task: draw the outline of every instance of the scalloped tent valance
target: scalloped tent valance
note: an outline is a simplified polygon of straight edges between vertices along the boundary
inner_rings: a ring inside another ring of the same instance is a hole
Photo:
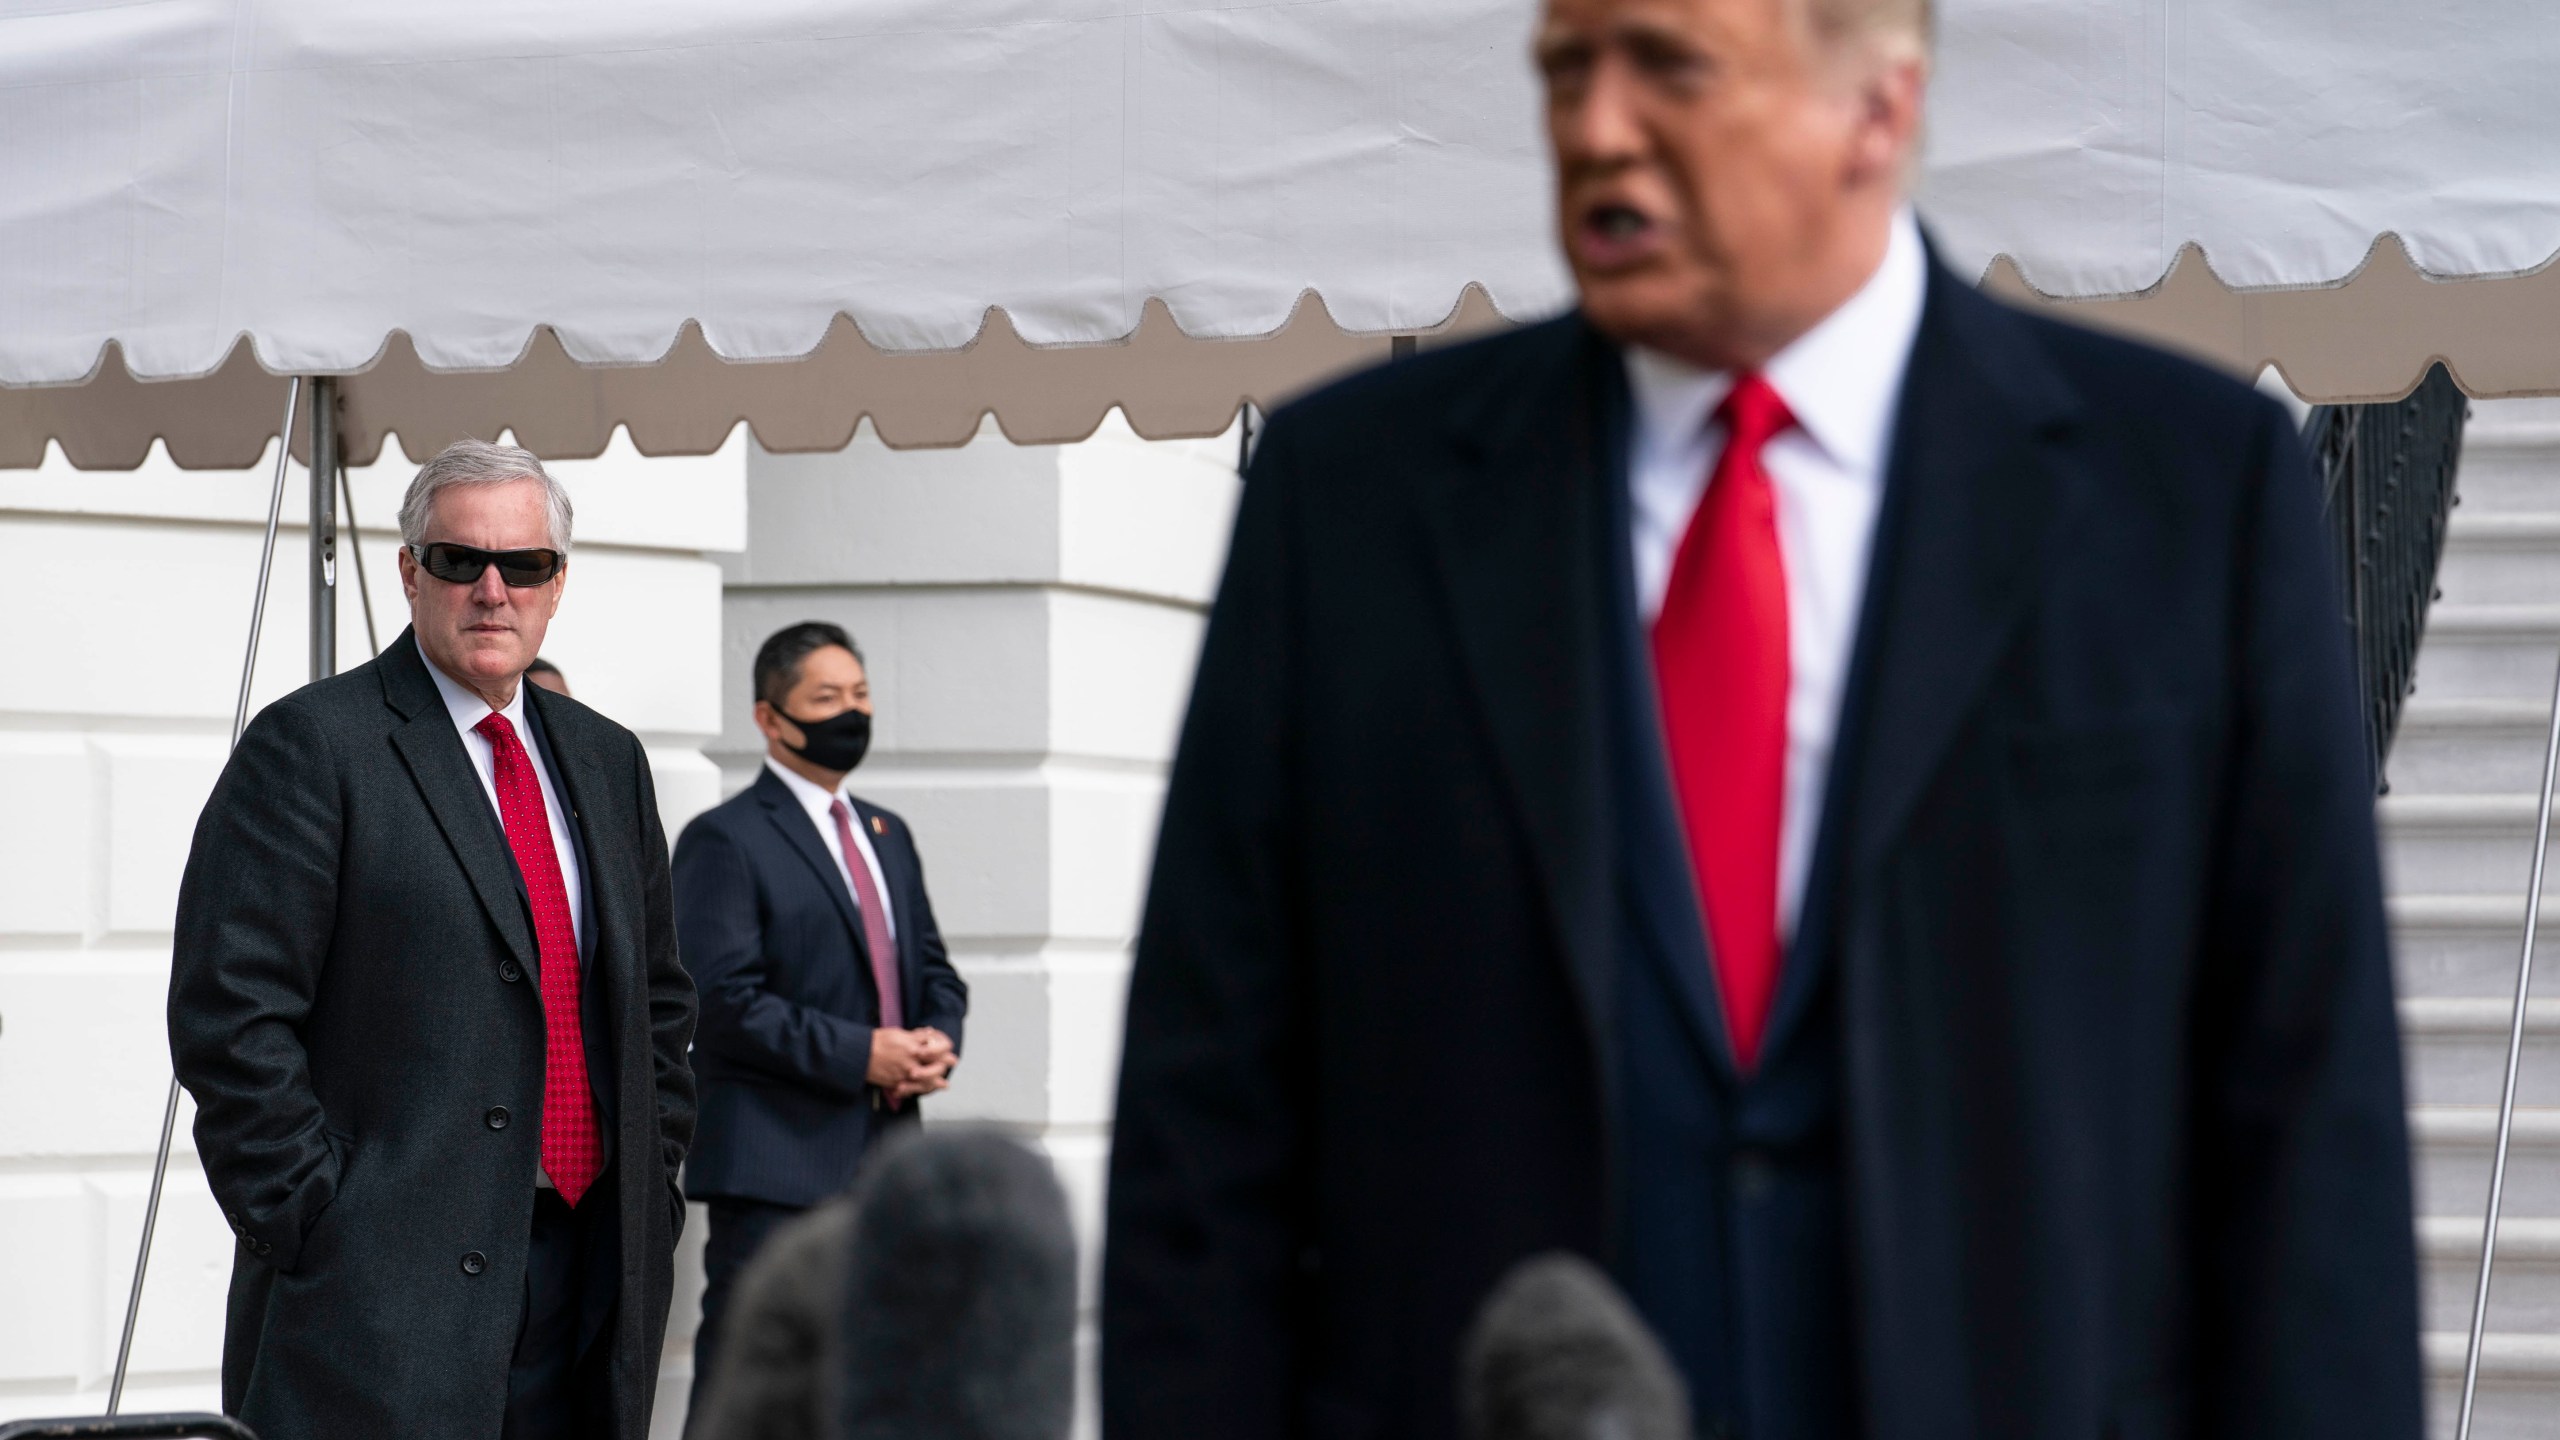
[[[707,449],[742,418],[776,449],[837,445],[866,414],[893,443],[951,443],[991,410],[1019,440],[1079,435],[1115,403],[1147,434],[1197,433],[1416,334],[1553,311],[1570,293],[1551,249],[1535,87],[1524,58],[1533,0],[1364,0],[1126,7],[1083,0],[641,0],[603,8],[575,0],[80,0],[0,18],[0,455],[16,465],[58,437],[81,463],[132,464],[157,434],[184,463],[227,464],[271,430],[278,373],[343,373],[353,444],[395,429],[407,445],[502,424],[563,454],[594,450],[619,421],[646,450]],[[2537,0],[2455,0],[2423,11],[2296,0],[2217,6],[2186,0],[1945,0],[1922,205],[1950,262],[2023,296],[2143,296],[2069,306],[2252,370],[2271,361],[2315,398],[2373,398],[2403,389],[2438,356],[2476,393],[2560,392],[2560,276],[2535,272],[2560,245],[2560,110]]]

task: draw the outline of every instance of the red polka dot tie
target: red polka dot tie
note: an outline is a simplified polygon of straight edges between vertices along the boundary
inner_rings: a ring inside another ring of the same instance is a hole
[[[602,1171],[602,1148],[582,1043],[580,961],[565,883],[554,846],[541,784],[527,753],[505,716],[492,712],[473,728],[492,745],[494,779],[504,828],[530,902],[538,946],[539,986],[545,1024],[546,1058],[540,1163],[564,1202],[574,1207]]]
[[[1796,423],[1783,400],[1761,375],[1744,373],[1718,411],[1728,438],[1682,541],[1651,638],[1668,760],[1713,951],[1715,971],[1737,1064],[1754,1067],[1781,964],[1777,920],[1778,863],[1786,757],[1786,715],[1790,678],[1788,603],[1772,482],[1761,460],[1766,443]]]

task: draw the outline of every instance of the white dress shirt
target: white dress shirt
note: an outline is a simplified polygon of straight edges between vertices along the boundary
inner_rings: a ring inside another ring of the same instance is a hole
[[[897,932],[894,906],[864,818],[841,783],[835,791],[826,790],[768,756],[763,760],[766,769],[783,781],[810,817],[858,911],[862,908],[860,898],[851,883],[837,829],[830,812],[835,801],[842,797],[850,813],[849,826],[862,860],[870,874],[884,912],[883,919],[894,942]]]
[[[1770,441],[1763,458],[1776,493],[1779,537],[1788,601],[1790,679],[1777,908],[1782,936],[1793,937],[1806,883],[1867,575],[1899,400],[1925,297],[1928,270],[1916,220],[1907,208],[1895,218],[1885,257],[1864,286],[1818,325],[1773,357],[1763,373],[1799,423]],[[1640,612],[1648,626],[1661,609],[1675,556],[1725,442],[1713,414],[1732,384],[1729,373],[1701,371],[1660,353],[1630,346],[1626,359],[1637,425],[1630,467],[1633,569]]]
[[[526,752],[539,779],[552,841],[564,884],[575,940],[583,946],[582,877],[561,794],[525,721],[526,686],[520,679],[511,702],[501,711]],[[421,651],[421,658],[435,683],[475,769],[503,834],[504,825],[494,778],[494,752],[488,740],[474,730],[493,710],[484,700],[445,673]]]

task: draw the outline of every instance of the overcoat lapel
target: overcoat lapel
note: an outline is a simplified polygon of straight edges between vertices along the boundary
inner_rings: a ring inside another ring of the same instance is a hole
[[[805,811],[790,790],[769,771],[760,769],[754,790],[768,820],[820,880],[820,887],[829,897],[849,932],[857,952],[868,965],[869,956],[863,928],[849,892],[847,876],[838,870]]]
[[[2077,404],[2048,369],[2031,329],[1942,270],[1935,269],[1903,397],[1890,471],[1896,530],[1878,550],[1868,622],[1879,625],[1855,771],[1838,951],[1846,1092],[1844,1121],[1865,1398],[1879,1435],[1974,1432],[1968,1380],[1979,1357],[1966,1352],[1961,1298],[1971,1284],[2001,1283],[2008,1237],[1969,1234],[1949,1157],[1959,1152],[1943,1097],[1965,1093],[1969,1069],[1989,1062],[1951,1045],[1895,1002],[1909,983],[1898,967],[1940,967],[1944,958],[1892,943],[1881,869],[1966,726],[1975,722],[2003,658],[2032,616],[2079,473],[2059,440]]]
[[[1604,1075],[1612,1073],[1615,985],[1609,951],[1603,643],[1592,490],[1608,472],[1603,414],[1605,346],[1575,317],[1546,326],[1543,345],[1525,351],[1516,369],[1496,377],[1448,417],[1458,463],[1418,477],[1417,490],[1452,629],[1512,801]]]
[[[1900,407],[1887,482],[1896,532],[1878,546],[1865,622],[1879,625],[1853,816],[1852,866],[1861,871],[1877,862],[1923,793],[2027,613],[2051,556],[2046,540],[2069,477],[2044,441],[2070,421],[2076,400],[2042,369],[2032,335],[2004,310],[1935,265]]]
[[[622,869],[598,864],[597,839],[589,818],[604,813],[596,807],[611,804],[615,791],[597,759],[601,746],[578,743],[580,720],[561,699],[541,687],[526,684],[527,705],[541,729],[547,759],[568,810],[567,825],[580,853],[584,910],[591,932],[586,950],[589,970],[605,952],[610,917],[641,913],[636,898],[624,892]]]
[[[530,973],[539,967],[526,900],[512,855],[485,792],[415,644],[413,631],[406,631],[381,653],[380,672],[387,705],[408,722],[392,732],[392,740],[483,908],[521,965]]]

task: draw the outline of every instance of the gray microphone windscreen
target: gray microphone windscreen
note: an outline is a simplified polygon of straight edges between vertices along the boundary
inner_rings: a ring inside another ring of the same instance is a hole
[[[1459,1404],[1469,1440],[1689,1440],[1691,1430],[1686,1388],[1661,1345],[1612,1281],[1586,1259],[1555,1251],[1516,1264],[1481,1306],[1463,1344]]]
[[[993,1133],[945,1129],[883,1146],[858,1182],[841,1337],[840,1408],[846,1440],[1064,1440],[1072,1421],[1077,1274],[1074,1237],[1064,1196],[1049,1162],[1022,1145]]]

